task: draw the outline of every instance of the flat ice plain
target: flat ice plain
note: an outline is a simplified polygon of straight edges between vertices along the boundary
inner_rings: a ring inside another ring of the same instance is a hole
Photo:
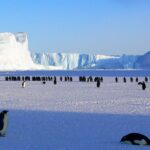
[[[150,149],[150,146],[136,146],[121,144],[120,140],[122,136],[131,132],[139,132],[149,137],[150,137],[150,81],[146,82],[147,87],[145,91],[134,81],[132,84],[127,76],[127,83],[123,83],[123,78],[119,76],[119,82],[115,84],[115,77],[105,77],[103,82],[99,88],[96,87],[96,83],[84,83],[78,82],[78,77],[73,77],[74,82],[58,82],[56,86],[51,82],[46,82],[46,84],[42,84],[42,82],[28,81],[26,87],[27,88],[21,88],[21,81],[4,81],[4,77],[0,76],[0,110],[9,109],[9,121],[8,130],[6,136],[0,138],[0,149],[5,150],[141,150]],[[140,77],[138,81],[143,81],[145,77]]]

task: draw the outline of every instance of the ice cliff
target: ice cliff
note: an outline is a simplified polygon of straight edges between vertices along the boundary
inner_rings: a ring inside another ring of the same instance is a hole
[[[125,55],[125,54],[120,56],[110,55],[90,54],[68,53],[33,53],[31,54],[28,47],[28,41],[27,34],[22,32],[20,32],[15,34],[7,32],[5,33],[0,33],[0,70],[29,70],[50,69],[54,70],[59,69],[67,69],[71,70],[76,69],[150,69],[150,51],[145,54],[140,56],[134,55]]]
[[[139,69],[141,68],[135,65],[137,60],[141,57],[140,56],[132,55],[125,55],[125,54],[121,56],[106,55],[102,55],[96,54],[98,55],[91,54],[87,54],[69,53],[70,54],[64,53],[34,53],[33,55],[32,53],[32,58],[35,63],[44,65],[49,66],[47,65],[56,66],[62,66],[64,70],[65,69],[70,69],[68,70],[77,69],[136,69],[134,68]]]
[[[48,68],[46,66],[38,65],[34,63],[31,57],[31,55],[28,48],[28,43],[27,34],[22,32],[21,32],[14,34],[7,32],[5,33],[0,33],[0,70],[33,70],[40,69],[44,69]],[[53,68],[55,69],[56,68],[52,67]]]

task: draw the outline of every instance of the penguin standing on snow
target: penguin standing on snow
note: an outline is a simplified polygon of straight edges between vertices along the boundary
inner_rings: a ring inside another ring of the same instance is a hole
[[[138,77],[136,77],[136,82],[138,82]]]
[[[1,112],[0,115],[0,136],[5,136],[8,124],[8,116],[7,112],[9,111],[5,110]]]
[[[120,142],[122,143],[136,145],[150,145],[150,141],[149,138],[144,135],[137,133],[130,133],[130,134],[123,136]]]
[[[118,81],[118,78],[116,76],[115,80],[117,84]]]
[[[125,84],[126,82],[126,78],[124,76],[123,80]]]
[[[26,85],[26,81],[23,81],[22,84],[22,88],[25,88]]]
[[[99,89],[100,85],[100,80],[97,80],[97,86]]]

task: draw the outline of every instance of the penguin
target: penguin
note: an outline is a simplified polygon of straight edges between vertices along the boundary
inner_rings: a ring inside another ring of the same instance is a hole
[[[46,84],[46,81],[41,82],[44,84]]]
[[[55,86],[57,83],[57,79],[58,78],[54,77],[54,81],[53,82]]]
[[[146,85],[144,81],[143,82],[139,82],[138,85],[142,85],[142,89],[145,90],[146,89]]]
[[[93,82],[93,79],[91,75],[89,78],[90,83],[91,82]]]
[[[73,78],[71,77],[69,79],[71,83],[73,80]]]
[[[8,81],[9,79],[9,77],[5,77],[5,81]]]
[[[83,82],[86,82],[86,78],[87,77],[83,76]]]
[[[130,76],[130,81],[133,82],[133,78],[131,77]]]
[[[148,78],[146,76],[145,78],[145,82],[148,82]]]
[[[118,81],[118,78],[116,76],[115,80],[117,84]]]
[[[144,135],[143,135],[139,133],[130,133],[126,135],[121,138],[120,142],[122,143],[136,145],[150,145],[150,141],[149,138]]]
[[[3,110],[0,114],[0,136],[4,137],[5,136],[8,124],[8,113],[7,115],[8,111],[7,110]]]
[[[26,85],[26,81],[23,81],[22,84],[22,88],[25,88]]]
[[[67,82],[67,76],[65,76],[64,81]]]
[[[100,80],[97,80],[97,86],[99,89],[100,85]]]
[[[124,76],[123,80],[125,84],[126,82],[126,78]]]
[[[94,82],[97,82],[99,79],[99,77],[95,77],[94,80]]]
[[[136,77],[136,82],[138,82],[138,77]]]
[[[63,77],[62,79],[62,75],[60,78],[60,81],[62,81]]]
[[[25,76],[25,80],[28,81],[30,81],[30,76]]]

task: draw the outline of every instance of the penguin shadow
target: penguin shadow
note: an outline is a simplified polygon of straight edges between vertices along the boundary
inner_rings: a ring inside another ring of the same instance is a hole
[[[92,149],[97,150],[101,147],[101,149],[122,149],[123,144],[120,143],[121,138],[128,133],[135,132],[142,133],[150,137],[149,126],[150,122],[148,116],[132,115],[107,114],[100,114],[65,112],[36,111],[11,110],[9,112],[9,119],[8,132],[5,137],[8,138],[8,142],[2,142],[1,145],[4,149],[11,149],[12,147],[18,149],[24,147],[24,149],[29,147],[32,149],[62,149],[60,148],[69,149],[74,149],[72,150],[80,149],[84,149],[88,150]],[[8,145],[10,140],[12,144]]]

